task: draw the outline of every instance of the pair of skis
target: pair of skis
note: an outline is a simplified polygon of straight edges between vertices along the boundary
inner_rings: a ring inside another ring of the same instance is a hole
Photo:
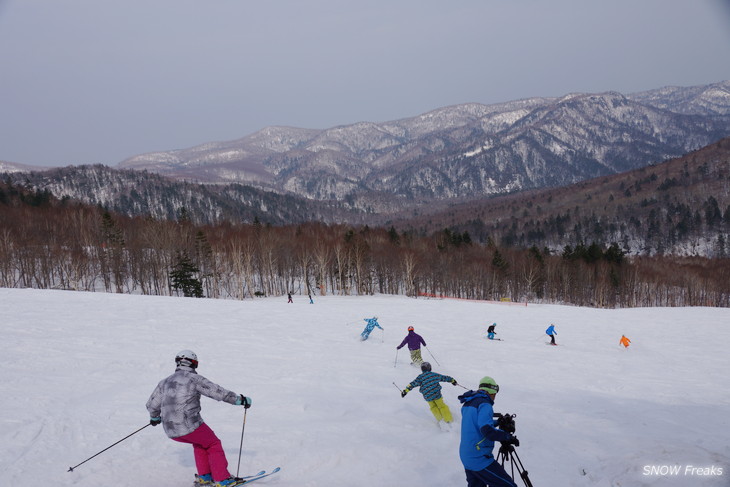
[[[275,474],[280,471],[281,467],[277,467],[270,472],[263,470],[255,474],[247,476],[241,477],[240,480],[231,484],[231,487],[236,487],[244,485],[248,485],[250,483],[267,477]],[[193,487],[202,487],[202,484],[195,482]]]
[[[242,478],[244,481],[244,485],[248,484],[257,480],[263,479],[280,471],[280,467],[277,467],[270,472],[261,471],[256,474]]]

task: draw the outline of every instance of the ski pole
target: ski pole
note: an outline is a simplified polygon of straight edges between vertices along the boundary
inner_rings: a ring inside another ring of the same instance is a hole
[[[68,472],[73,472],[76,468],[92,459],[102,453],[106,451],[130,437],[137,433],[143,429],[151,425],[150,423],[147,424],[137,430],[106,448],[102,450],[75,466],[69,468]]]
[[[427,346],[425,347],[436,363],[440,366],[440,363],[438,361]]]
[[[397,360],[399,349],[396,350],[396,355],[394,365],[394,369],[397,365]]]
[[[242,449],[244,434],[246,421],[246,417],[248,408],[244,408],[244,413],[242,431],[239,449],[238,464],[236,473],[236,477],[240,477],[239,476],[240,465],[242,453]]]
[[[398,387],[395,383],[396,382],[392,382],[395,387],[400,391],[398,392],[402,392],[402,389]]]

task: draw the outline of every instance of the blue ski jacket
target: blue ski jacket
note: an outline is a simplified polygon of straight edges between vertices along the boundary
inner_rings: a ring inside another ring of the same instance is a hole
[[[548,335],[553,335],[553,334],[557,335],[557,333],[554,328],[554,325],[551,325],[547,328],[546,333]]]
[[[407,344],[409,350],[420,350],[420,345],[427,346],[426,343],[422,337],[413,331],[409,331],[408,334],[397,348],[398,349],[402,348],[403,346]]]
[[[493,414],[493,401],[485,391],[479,390],[475,391],[469,391],[458,397],[462,405],[461,438],[459,452],[460,458],[466,470],[481,471],[494,462],[493,450],[495,441],[503,441],[509,439],[512,435],[494,427]]]
[[[440,374],[430,371],[425,371],[415,378],[405,389],[410,391],[416,387],[420,387],[419,391],[423,396],[426,401],[433,401],[442,397],[440,382],[451,382],[455,381],[452,377]]]

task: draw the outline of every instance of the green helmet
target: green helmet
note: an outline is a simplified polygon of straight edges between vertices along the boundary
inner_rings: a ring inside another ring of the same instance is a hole
[[[499,387],[493,378],[488,376],[485,376],[480,380],[479,389],[484,391],[490,394],[495,394],[499,391]]]

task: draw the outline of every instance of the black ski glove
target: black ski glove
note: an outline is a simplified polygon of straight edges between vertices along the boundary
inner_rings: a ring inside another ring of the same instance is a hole
[[[155,418],[150,418],[150,425],[154,427],[155,426],[159,425],[161,422],[162,421],[160,417],[153,417]]]
[[[407,390],[403,390],[402,392],[401,390],[401,396],[402,398],[405,397],[408,392]]]
[[[456,380],[454,379],[452,379],[451,384],[455,386],[459,385],[458,384]]]

